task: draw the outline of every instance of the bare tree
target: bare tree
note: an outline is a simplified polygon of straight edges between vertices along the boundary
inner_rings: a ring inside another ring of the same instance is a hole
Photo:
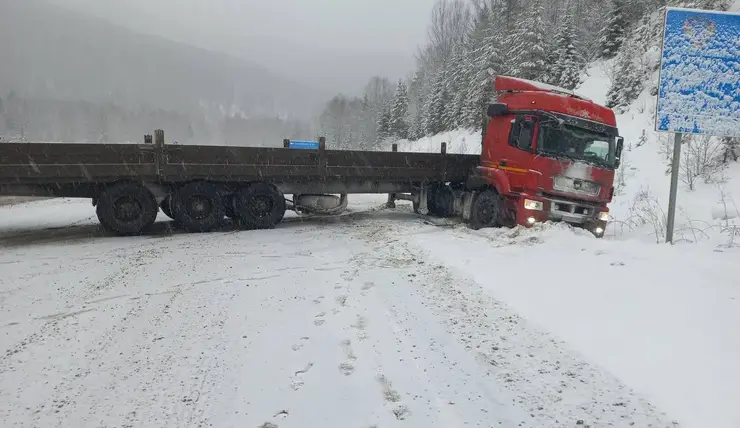
[[[431,21],[428,32],[429,43],[437,55],[437,59],[442,60],[450,58],[455,47],[461,45],[469,33],[472,20],[472,15],[469,2],[465,0],[439,0],[433,9]]]
[[[683,137],[682,155],[680,169],[680,177],[682,182],[688,186],[689,190],[694,190],[697,178],[703,178],[705,182],[711,181],[717,172],[721,170],[723,165],[717,160],[721,152],[721,144],[715,137],[709,136],[698,136],[688,135]]]

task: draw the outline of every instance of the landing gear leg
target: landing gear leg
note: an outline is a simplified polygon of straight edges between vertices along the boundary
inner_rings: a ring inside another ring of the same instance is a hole
[[[389,194],[388,195],[388,199],[386,204],[386,208],[393,209],[397,208],[396,207],[395,200],[395,194],[391,193]]]
[[[428,186],[423,184],[421,187],[419,194],[419,202],[418,213],[425,216],[429,214],[428,203]]]

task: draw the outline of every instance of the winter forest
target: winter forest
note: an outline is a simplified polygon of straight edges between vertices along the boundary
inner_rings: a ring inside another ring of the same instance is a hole
[[[0,6],[0,50],[7,52],[0,80],[0,141],[138,142],[155,128],[166,129],[167,140],[188,144],[279,146],[284,138],[313,138],[323,134],[333,148],[377,149],[388,139],[415,139],[459,128],[480,129],[485,108],[493,93],[491,73],[523,77],[572,89],[577,87],[588,64],[600,59],[609,60],[611,81],[608,105],[618,111],[628,106],[644,89],[657,89],[653,76],[658,63],[645,60],[647,52],[659,52],[662,30],[662,6],[678,6],[725,10],[730,0],[439,0],[429,20],[427,44],[418,48],[414,73],[396,82],[381,76],[371,78],[360,94],[338,94],[322,105],[329,96],[261,72],[243,61],[221,55],[142,36],[52,9],[31,0],[4,0]],[[46,38],[37,38],[30,18],[45,19]],[[726,140],[725,158],[737,158],[737,141]],[[25,52],[13,50],[9,44],[16,36],[25,39]],[[137,65],[144,62],[163,72],[149,73]],[[98,70],[91,77],[78,70]]]
[[[459,128],[480,129],[486,106],[493,94],[491,73],[521,77],[571,89],[576,88],[587,65],[596,60],[612,60],[611,85],[608,95],[608,106],[618,111],[630,105],[647,86],[657,90],[657,84],[652,77],[660,63],[644,61],[645,52],[660,51],[663,22],[661,8],[673,6],[728,10],[729,0],[672,1],[668,0],[608,0],[596,2],[592,0],[441,0],[436,4],[428,29],[428,44],[418,50],[416,71],[407,79],[394,83],[382,78],[373,78],[361,97],[336,96],[327,103],[320,119],[322,134],[341,148],[377,148],[386,139],[416,139]],[[725,144],[736,146],[737,142],[728,140]]]

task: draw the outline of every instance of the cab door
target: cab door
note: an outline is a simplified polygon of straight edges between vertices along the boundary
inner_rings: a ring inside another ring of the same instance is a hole
[[[516,191],[520,191],[525,188],[534,151],[534,142],[537,126],[537,117],[532,115],[518,115],[513,120],[508,143],[502,151],[499,163],[499,168],[505,170],[509,179],[512,190]]]

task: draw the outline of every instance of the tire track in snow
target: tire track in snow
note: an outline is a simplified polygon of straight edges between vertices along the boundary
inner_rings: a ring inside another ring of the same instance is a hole
[[[365,238],[374,248],[374,257],[363,259],[364,269],[398,269],[408,272],[408,282],[418,286],[412,291],[422,297],[426,307],[434,312],[447,331],[477,360],[480,372],[486,377],[479,383],[506,389],[514,398],[516,405],[526,410],[530,420],[522,423],[526,426],[571,427],[575,425],[592,427],[627,426],[673,427],[678,426],[645,400],[610,374],[584,361],[582,357],[545,333],[531,326],[504,305],[485,294],[480,287],[439,265],[430,266],[422,260],[424,251],[402,240],[404,235],[413,233],[422,227],[403,229],[401,225],[391,222],[379,221],[379,225],[365,227]],[[398,313],[393,318],[400,319]]]
[[[183,342],[171,348],[154,361],[148,359],[152,346],[160,346],[162,342],[158,330],[172,317],[168,313],[181,294],[179,289],[169,293],[148,293],[122,304],[130,307],[94,340],[87,343],[91,346],[83,351],[84,356],[68,367],[49,368],[60,373],[59,379],[55,382],[48,399],[43,401],[32,417],[36,425],[44,426],[59,420],[72,421],[79,417],[80,403],[87,403],[87,415],[81,418],[86,420],[100,412],[100,406],[109,408],[101,413],[111,415],[120,404],[110,403],[108,396],[90,395],[88,391],[91,386],[103,381],[103,389],[111,391],[119,389],[119,381],[128,377],[135,378],[142,370],[142,361],[147,361],[145,371],[151,372],[144,384],[134,386],[141,388],[145,396],[157,392],[149,385],[156,385],[164,379],[165,373],[157,367],[170,367],[173,353],[183,346]],[[88,283],[75,294],[74,301],[97,305],[110,300],[105,298],[94,299],[104,291],[126,285],[131,274],[136,273],[139,278],[150,276],[154,263],[142,263],[143,257],[152,255],[152,248],[171,245],[167,238],[154,242],[146,240],[142,248],[127,257],[117,258],[118,266],[99,283]],[[2,360],[0,373],[10,369],[16,370],[23,367],[12,368],[19,357],[7,358],[23,352],[37,343],[53,342],[52,337],[60,339],[77,336],[80,328],[76,323],[64,322],[65,316],[56,316],[41,326],[40,330],[21,341],[22,346]],[[201,387],[193,386],[189,395],[186,391],[182,404],[184,420],[193,421],[203,412],[197,406],[201,401],[202,382],[206,379],[211,363],[206,360],[199,363],[193,378],[201,380]],[[122,419],[134,421],[152,405],[153,400],[147,399],[135,406],[135,410],[126,415],[121,415]],[[154,274],[164,278],[171,277],[178,267],[174,264],[165,264],[165,269],[156,269]],[[185,334],[188,326],[175,322]],[[155,296],[169,296],[168,300],[163,303]],[[217,237],[213,236],[200,238],[201,243]],[[143,316],[150,318],[150,324],[138,319]],[[111,352],[117,347],[124,351],[119,354]],[[200,315],[199,321],[206,319],[207,312]],[[141,331],[141,326],[148,326],[147,330]],[[175,340],[183,336],[177,333]],[[197,331],[197,326],[189,326]],[[190,306],[198,307],[197,303]],[[196,399],[188,398],[195,395]]]

